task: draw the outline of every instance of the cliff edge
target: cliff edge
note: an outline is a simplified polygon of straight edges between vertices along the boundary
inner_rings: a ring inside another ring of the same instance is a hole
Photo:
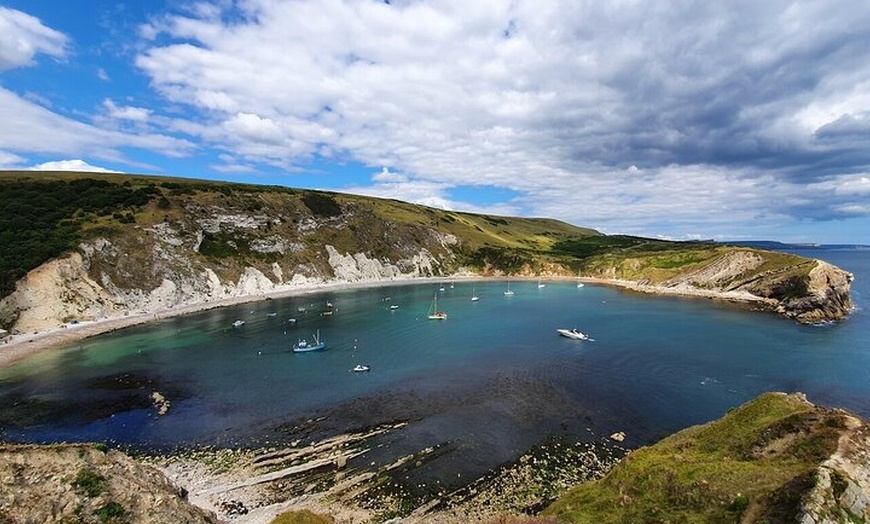
[[[582,484],[559,498],[544,513],[565,522],[710,522],[832,524],[847,522],[866,522],[870,516],[870,429],[865,421],[844,411],[815,406],[800,394],[767,393],[731,411],[721,419],[681,431],[651,446],[634,451],[601,480]]]
[[[0,522],[20,523],[51,522],[114,522],[168,524],[214,524],[218,522],[215,516],[187,502],[184,490],[175,486],[157,469],[138,463],[120,452],[86,444],[41,446],[29,445],[0,445]]]

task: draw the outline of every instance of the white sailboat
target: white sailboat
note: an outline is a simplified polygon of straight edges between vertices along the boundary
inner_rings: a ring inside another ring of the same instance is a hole
[[[433,300],[432,304],[428,313],[428,319],[433,320],[443,320],[447,318],[447,313],[439,310],[437,300],[439,295],[436,293]]]
[[[471,301],[477,301],[479,300],[479,296],[476,294],[474,286],[473,286],[472,290]]]
[[[510,281],[508,281],[507,288],[504,292],[504,295],[507,296],[512,296],[514,295],[514,291],[510,289]]]

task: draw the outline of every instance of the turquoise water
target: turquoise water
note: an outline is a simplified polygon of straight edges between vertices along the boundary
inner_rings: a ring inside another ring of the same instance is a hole
[[[473,284],[480,301],[470,301],[472,282],[459,282],[440,293],[432,283],[334,292],[264,301],[176,318],[100,336],[52,353],[39,355],[0,373],[0,433],[5,440],[26,442],[93,440],[134,447],[159,448],[199,444],[242,445],[310,438],[396,420],[409,420],[408,426],[390,437],[389,445],[368,455],[378,461],[440,443],[450,451],[430,465],[432,475],[458,472],[479,473],[514,457],[552,434],[592,440],[619,430],[628,433],[627,446],[644,445],[678,429],[713,419],[765,390],[802,391],[814,402],[845,408],[870,418],[870,326],[867,303],[870,292],[870,253],[855,251],[811,251],[800,254],[822,257],[856,274],[852,297],[858,308],[848,320],[837,325],[806,327],[774,315],[701,299],[644,296],[608,287],[554,281],[539,289],[535,282],[513,282],[514,297],[504,297],[505,282],[485,281]],[[293,354],[292,345],[318,331],[329,347],[320,353]],[[168,414],[158,418],[148,396],[158,390],[172,402]],[[556,328],[575,327],[590,334],[592,341],[574,341],[556,335]],[[425,319],[434,294],[450,317],[442,322]],[[368,374],[349,371],[360,362],[372,367]],[[321,316],[328,300],[336,306],[333,316]],[[247,321],[243,328],[230,327],[236,318]]]

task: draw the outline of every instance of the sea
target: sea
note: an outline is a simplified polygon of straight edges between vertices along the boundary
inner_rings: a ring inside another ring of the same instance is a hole
[[[265,447],[303,442],[392,423],[405,423],[374,445],[364,460],[383,464],[430,446],[442,450],[421,474],[426,478],[475,477],[512,460],[549,439],[600,440],[624,431],[628,448],[650,444],[677,430],[721,417],[727,411],[766,391],[803,392],[813,403],[842,408],[870,419],[870,249],[805,249],[791,252],[828,261],[855,274],[852,290],[855,311],[843,322],[809,326],[769,313],[716,300],[644,295],[609,286],[560,281],[459,280],[333,291],[250,303],[158,321],[83,340],[58,350],[38,354],[0,372],[0,439],[9,442],[97,441],[132,450],[156,451],[211,447]],[[293,353],[293,345],[316,335],[328,345],[322,352]],[[573,340],[556,335],[559,328],[577,328],[591,339]],[[158,391],[169,403],[168,413],[159,416],[151,395]],[[426,315],[436,297],[447,319],[430,321]],[[368,372],[353,372],[355,365],[368,365]]]

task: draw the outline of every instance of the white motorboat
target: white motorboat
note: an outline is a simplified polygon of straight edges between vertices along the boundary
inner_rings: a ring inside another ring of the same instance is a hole
[[[354,367],[352,371],[357,373],[362,372],[366,372],[370,371],[370,366],[361,364],[359,364]]]
[[[586,334],[581,332],[575,328],[570,329],[557,329],[557,333],[562,336],[573,339],[578,340],[588,340],[589,336]]]
[[[241,326],[245,325],[245,321],[240,319],[233,322],[232,325],[235,328],[241,327]]]

